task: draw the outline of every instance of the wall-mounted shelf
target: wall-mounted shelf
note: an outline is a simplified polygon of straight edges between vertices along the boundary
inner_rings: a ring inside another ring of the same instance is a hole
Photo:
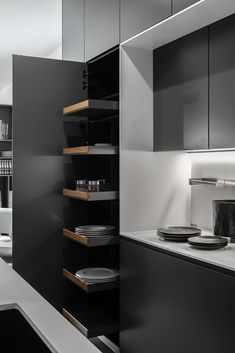
[[[72,198],[74,198],[86,201],[95,201],[112,200],[116,200],[118,197],[118,192],[116,191],[104,191],[96,192],[82,191],[67,189],[63,189],[63,195]]]
[[[92,293],[102,291],[111,290],[115,289],[119,287],[119,281],[117,280],[110,282],[97,283],[91,284],[86,282],[78,277],[73,273],[76,271],[72,270],[69,270],[64,268],[63,271],[63,276],[70,281],[88,293]]]
[[[112,334],[118,332],[118,325],[112,316],[111,316],[100,309],[91,308],[86,310],[87,311],[68,310],[64,308],[63,311],[63,315],[82,333],[88,338],[97,337],[97,336],[106,335]]]
[[[118,154],[119,148],[116,146],[81,146],[79,147],[74,147],[64,148],[63,150],[63,154],[68,156],[79,155],[111,155]]]
[[[89,99],[64,108],[63,112],[65,116],[79,116],[84,117],[86,116],[93,119],[100,118],[110,117],[119,114],[119,103],[116,101],[103,100],[99,100]]]
[[[224,187],[231,186],[235,187],[235,180],[230,180],[211,178],[192,178],[190,179],[189,180],[189,184],[193,186],[194,185],[209,185],[217,187]]]
[[[87,247],[93,247],[110,245],[114,245],[119,243],[119,237],[117,236],[108,236],[106,237],[102,236],[98,238],[93,238],[87,237],[83,235],[78,234],[68,229],[65,229],[64,227],[63,232],[64,237],[65,237],[69,239]]]

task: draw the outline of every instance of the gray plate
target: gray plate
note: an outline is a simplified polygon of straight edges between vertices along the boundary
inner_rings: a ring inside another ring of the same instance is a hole
[[[200,248],[203,249],[214,249],[223,247],[227,245],[228,244],[228,240],[225,238],[217,236],[199,236],[191,238],[188,239],[188,243],[194,247]]]
[[[200,229],[195,227],[179,226],[174,226],[170,227],[162,228],[158,229],[158,232],[163,234],[170,235],[180,236],[181,235],[185,236],[190,235],[201,234],[201,230]]]

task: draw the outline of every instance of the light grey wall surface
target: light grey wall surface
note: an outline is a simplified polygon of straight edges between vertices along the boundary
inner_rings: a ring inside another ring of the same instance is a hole
[[[84,62],[85,55],[84,48],[85,43],[84,42],[84,16],[85,12],[84,8],[85,0],[63,0],[63,12],[62,35],[63,51],[62,55],[64,60],[68,60],[75,61]]]
[[[190,188],[188,184],[188,179],[190,175],[190,168],[189,157],[186,153],[178,152],[163,153],[153,152],[153,98],[152,83],[153,59],[152,51],[123,47],[121,51],[121,136],[120,163],[120,214],[121,232],[134,231],[149,229],[155,229],[160,226],[182,224],[188,224],[190,221]]]
[[[85,0],[85,62],[104,52],[119,44],[119,0]]]
[[[212,230],[213,221],[212,204],[212,200],[219,199],[235,199],[235,188],[233,187],[217,188],[213,186],[197,185],[199,186],[192,186],[192,192],[191,196],[192,204],[192,222],[203,228]],[[225,152],[194,153],[190,155],[192,172],[192,177],[211,177],[225,179],[235,179],[235,168],[234,164],[235,158],[235,151]]]

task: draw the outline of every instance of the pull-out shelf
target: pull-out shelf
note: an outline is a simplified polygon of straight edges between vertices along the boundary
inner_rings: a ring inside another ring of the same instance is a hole
[[[83,334],[88,338],[96,337],[99,336],[112,334],[118,332],[118,325],[114,318],[110,315],[99,309],[92,308],[80,311],[75,309],[71,309],[63,308],[63,315]]]
[[[111,245],[118,244],[119,241],[119,237],[117,236],[106,236],[108,237],[101,236],[98,238],[87,237],[83,235],[76,233],[71,230],[64,228],[63,231],[63,236],[71,240],[79,243],[87,247],[93,247]]]
[[[87,201],[97,201],[110,200],[114,200],[118,199],[118,192],[116,191],[106,191],[94,192],[75,190],[67,189],[63,189],[63,195],[72,198],[74,198]]]
[[[69,270],[64,268],[63,271],[63,276],[70,281],[88,293],[92,293],[102,291],[111,290],[115,289],[119,287],[119,281],[117,280],[110,282],[97,283],[91,284],[86,282],[78,277],[73,273],[76,271],[72,270]]]
[[[119,104],[117,101],[101,100],[90,99],[65,107],[63,110],[64,115],[67,116],[73,116],[88,117],[93,119],[97,119],[114,116],[119,114]]]
[[[79,155],[113,155],[118,154],[119,148],[116,146],[81,146],[79,147],[72,147],[64,148],[63,150],[63,154],[68,156]]]

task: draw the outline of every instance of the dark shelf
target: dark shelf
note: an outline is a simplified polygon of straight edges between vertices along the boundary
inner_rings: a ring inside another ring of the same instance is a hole
[[[102,291],[111,290],[115,289],[119,287],[119,280],[116,280],[111,282],[107,282],[91,284],[87,283],[81,279],[77,277],[74,273],[75,273],[75,270],[68,269],[64,268],[63,271],[63,276],[70,281],[88,293],[92,293]]]
[[[88,338],[96,337],[99,336],[112,334],[118,332],[118,325],[116,321],[112,316],[105,312],[100,309],[92,308],[86,310],[80,311],[63,308],[63,315],[84,335]]]
[[[83,235],[78,234],[68,229],[63,229],[63,236],[71,240],[79,243],[87,247],[93,247],[111,245],[118,244],[119,242],[119,237],[117,236],[111,236],[105,237],[101,236],[100,238],[92,238],[86,237]]]
[[[114,116],[119,114],[119,104],[117,101],[101,100],[97,100],[92,99],[81,102],[75,104],[64,108],[63,112],[65,116],[74,116],[87,117],[92,119],[96,119]]]
[[[118,192],[116,191],[105,191],[93,192],[76,190],[68,189],[63,189],[63,195],[72,198],[74,198],[86,201],[99,201],[110,200],[114,200],[118,199]]]

